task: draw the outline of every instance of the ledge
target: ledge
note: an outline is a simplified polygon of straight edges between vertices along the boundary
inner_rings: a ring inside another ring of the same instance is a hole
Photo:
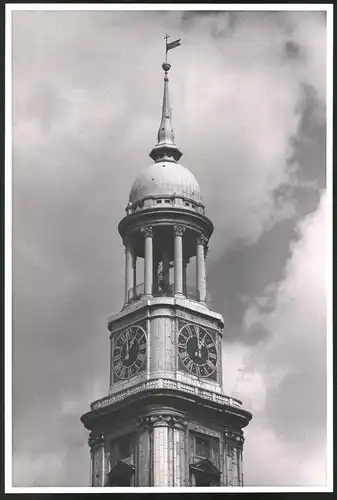
[[[118,392],[95,401],[90,406],[92,411],[109,406],[123,400],[132,395],[137,393],[154,389],[170,389],[177,390],[183,393],[195,395],[206,400],[233,407],[242,409],[242,402],[234,398],[219,394],[212,391],[205,390],[189,384],[169,379],[153,379],[138,384],[130,388]]]
[[[138,301],[136,301],[126,306],[118,313],[109,317],[108,322],[109,326],[113,322],[144,307],[161,306],[178,307],[183,310],[187,310],[208,317],[210,317],[218,321],[223,325],[224,321],[223,317],[220,313],[210,310],[207,306],[193,300],[185,298],[164,296],[149,298],[143,297]]]

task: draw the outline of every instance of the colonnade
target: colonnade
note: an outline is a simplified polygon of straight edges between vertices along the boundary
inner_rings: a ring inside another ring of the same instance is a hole
[[[174,295],[177,297],[182,297],[186,294],[187,274],[187,266],[190,260],[183,257],[183,239],[186,227],[182,225],[175,225],[173,229],[174,231]],[[148,226],[141,229],[144,239],[145,256],[144,257],[144,295],[148,297],[152,297],[153,289],[154,265],[153,250],[153,244],[154,232],[152,226]],[[205,261],[208,239],[203,235],[196,237],[196,287],[198,295],[197,300],[203,303],[206,303],[206,278]],[[136,256],[130,244],[125,241],[125,303],[129,303],[129,290],[133,289],[133,296],[136,295],[137,276],[136,267]],[[169,285],[169,269],[170,265],[168,252],[164,250],[162,257],[163,267],[163,279],[165,284]]]

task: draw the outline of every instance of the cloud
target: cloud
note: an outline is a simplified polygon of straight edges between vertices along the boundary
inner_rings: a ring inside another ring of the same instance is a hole
[[[300,448],[293,447],[289,444],[285,444],[280,441],[279,436],[266,426],[258,426],[252,422],[250,430],[247,433],[247,440],[245,445],[244,456],[245,464],[255,462],[254,471],[245,466],[245,486],[270,486],[271,484],[275,486],[324,486],[326,483],[326,478],[325,461],[320,460],[321,456],[321,450],[314,448],[304,455]]]
[[[313,182],[323,169],[319,154],[325,147],[324,141],[314,142],[318,134],[323,137],[325,86],[324,76],[325,20],[319,13],[250,13],[116,12],[82,12],[14,12],[13,21],[13,396],[14,482],[18,485],[87,485],[88,477],[83,455],[87,434],[79,420],[80,413],[87,411],[89,401],[106,395],[109,369],[107,317],[121,308],[123,300],[123,247],[116,228],[128,200],[128,192],[140,168],[151,162],[147,155],[155,142],[159,123],[163,81],[160,65],[163,57],[163,32],[183,39],[183,46],[170,54],[170,94],[177,145],[183,150],[182,164],[191,169],[200,183],[210,219],[216,224],[209,255],[209,284],[216,309],[225,308],[228,337],[241,328],[241,316],[246,318],[245,345],[239,353],[236,342],[227,347],[226,387],[236,383],[236,366],[242,368],[246,383],[249,374],[256,412],[265,412],[272,444],[282,424],[276,412],[277,400],[295,379],[304,385],[305,360],[293,350],[288,352],[290,326],[284,324],[285,318],[295,318],[301,292],[293,282],[295,301],[286,302],[276,282],[273,301],[267,293],[263,310],[260,290],[278,278],[289,255],[294,217],[305,213],[299,209],[297,186],[306,182],[307,175],[300,176],[305,164]],[[226,251],[238,251],[229,280],[224,281],[219,268]],[[307,309],[304,303],[297,319],[302,333]],[[324,376],[324,365],[317,363],[318,385]],[[271,388],[273,371],[284,386]],[[304,189],[302,195],[306,200],[318,193],[314,184],[311,193]],[[278,351],[288,362],[276,369]],[[312,334],[306,353],[317,347]],[[286,185],[290,196],[275,196]],[[54,466],[53,473],[44,467],[49,457]],[[281,324],[275,312],[282,309],[285,313]],[[312,146],[306,157],[301,156],[308,143]],[[258,353],[265,353],[266,369]],[[282,323],[288,330],[277,333]],[[291,276],[299,264],[286,272]],[[314,321],[306,326],[313,332]],[[237,389],[245,395],[244,384]],[[273,474],[264,479],[273,483]],[[292,371],[296,364],[299,374]]]
[[[238,379],[232,376],[233,388],[253,411],[255,421],[247,431],[246,456],[246,484],[267,484],[257,470],[266,470],[268,484],[283,485],[295,485],[312,484],[321,485],[326,483],[326,326],[325,237],[327,201],[323,192],[318,210],[304,219],[298,224],[299,240],[291,247],[291,255],[286,266],[283,280],[272,290],[274,307],[266,313],[261,308],[266,300],[255,300],[246,311],[245,318],[246,332],[242,339],[243,344],[233,346],[227,356],[237,358],[236,373],[242,373]],[[271,453],[279,457],[277,470],[272,464]],[[258,332],[263,332],[264,338],[254,338],[257,321],[259,326]],[[249,468],[256,456],[261,465]],[[317,472],[306,479],[305,474],[314,468]],[[266,291],[266,296],[271,293],[270,286]]]
[[[267,226],[294,214],[291,204],[275,205],[273,194],[279,185],[289,181],[287,159],[291,153],[290,138],[296,134],[301,116],[296,110],[302,94],[302,83],[307,82],[319,89],[320,97],[324,98],[324,71],[317,73],[313,71],[324,58],[324,24],[315,13],[282,13],[278,16],[271,16],[266,13],[252,13],[194,16],[193,21],[181,25],[181,13],[154,13],[59,13],[32,13],[28,28],[27,13],[16,13],[14,56],[15,81],[18,89],[15,95],[15,141],[20,141],[20,151],[24,154],[23,144],[28,143],[30,159],[32,154],[32,139],[38,141],[35,148],[36,154],[47,156],[43,176],[60,185],[64,195],[84,179],[95,183],[93,163],[101,165],[100,174],[112,175],[114,163],[123,161],[124,167],[119,173],[119,184],[125,190],[111,193],[120,200],[120,207],[126,204],[127,192],[140,166],[144,164],[159,122],[160,71],[154,73],[156,49],[142,56],[142,46],[136,52],[133,39],[141,39],[145,29],[147,42],[154,48],[165,23],[175,31],[183,28],[184,47],[172,54],[171,87],[174,126],[178,143],[185,152],[183,161],[195,174],[202,185],[204,194],[213,193],[208,202],[208,212],[217,227],[212,250],[232,245],[239,237],[254,243]],[[291,42],[298,44],[307,55],[305,59],[283,56],[291,34]],[[27,51],[27,44],[32,56],[29,68],[20,60]],[[110,148],[113,143],[119,143],[118,159]],[[158,97],[147,92],[148,87],[158,88]],[[133,37],[124,36],[132,26]],[[36,160],[30,168],[38,168],[40,161]],[[212,165],[211,176],[205,166]],[[220,31],[228,36],[213,36]],[[306,27],[311,37],[304,37]],[[58,155],[47,154],[57,149]],[[124,41],[116,45],[116,38]],[[70,164],[70,157],[78,160]],[[312,40],[317,40],[318,50]],[[141,58],[141,65],[134,63]]]
[[[42,454],[35,454],[28,452],[24,452],[15,454],[15,459],[13,462],[13,473],[14,477],[20,477],[20,483],[24,485],[39,486],[54,484],[54,485],[58,483],[58,478],[62,476],[65,456],[60,453],[56,454],[52,452],[45,452]]]

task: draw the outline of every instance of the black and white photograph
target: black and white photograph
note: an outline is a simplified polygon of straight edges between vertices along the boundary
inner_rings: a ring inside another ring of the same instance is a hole
[[[332,4],[6,4],[6,142],[5,229],[6,233],[5,362],[5,455],[7,492],[177,492],[332,491],[332,46]]]

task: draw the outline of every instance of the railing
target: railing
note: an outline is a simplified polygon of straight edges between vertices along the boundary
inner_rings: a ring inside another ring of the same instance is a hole
[[[130,288],[128,291],[128,304],[132,303],[141,299],[141,297],[145,295],[145,290],[144,283],[140,283],[134,288]],[[152,296],[155,297],[167,296],[170,297],[174,296],[174,284],[170,283],[163,286],[163,287],[159,286],[155,288],[152,292]],[[190,286],[186,286],[184,295],[188,299],[195,301],[200,301],[200,294],[199,290],[194,287]]]
[[[155,290],[153,290],[153,295],[154,297],[163,296],[170,296],[170,297],[174,296],[174,285],[172,284],[168,284],[161,286],[157,286]]]
[[[144,283],[143,283],[136,285],[135,289],[133,288],[129,289],[128,292],[128,303],[130,303],[141,299],[145,292],[144,289]]]
[[[170,379],[151,379],[143,382],[127,389],[122,390],[114,394],[102,398],[91,403],[90,407],[92,411],[97,409],[106,407],[112,404],[119,402],[127,397],[140,392],[155,389],[169,389],[178,390],[190,394],[195,395],[207,400],[238,408],[242,408],[242,402],[238,399],[214,392],[210,390],[203,389],[187,383],[185,383]]]
[[[200,301],[200,294],[199,290],[194,287],[190,286],[186,286],[185,295],[188,299],[196,301]]]

